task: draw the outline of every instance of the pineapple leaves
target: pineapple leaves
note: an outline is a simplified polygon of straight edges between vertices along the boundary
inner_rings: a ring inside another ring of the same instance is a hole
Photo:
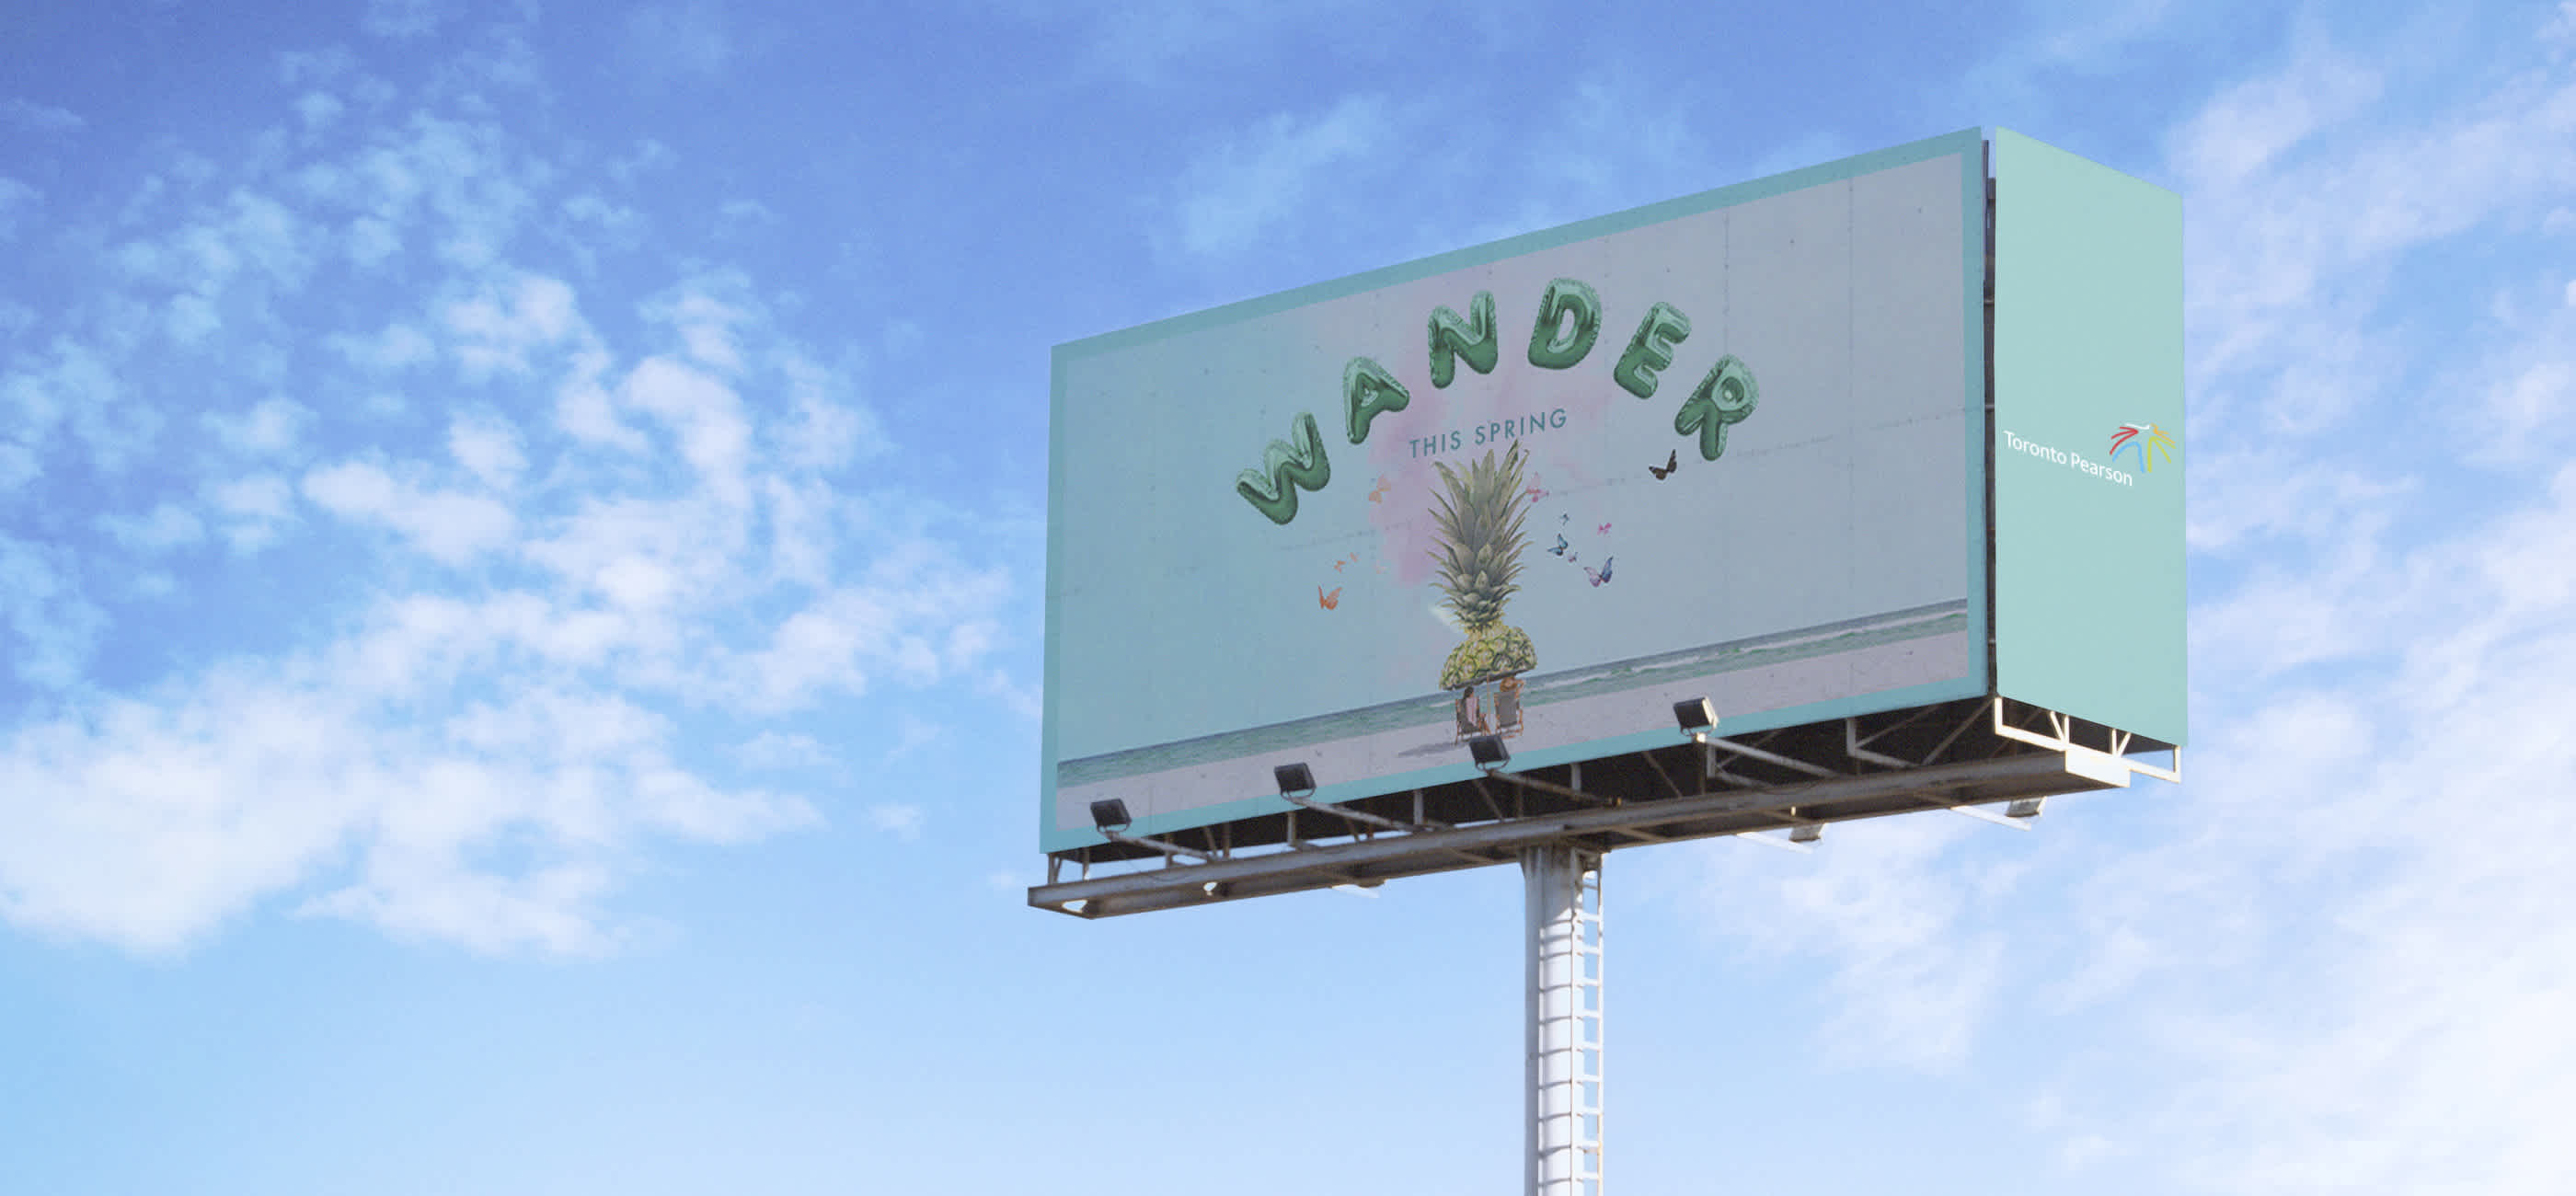
[[[1471,636],[1498,623],[1510,596],[1518,591],[1527,507],[1523,493],[1523,468],[1527,459],[1526,449],[1516,440],[1499,460],[1493,450],[1459,470],[1443,462],[1434,462],[1443,482],[1433,514],[1440,540],[1431,554],[1436,563],[1440,587],[1450,607]]]

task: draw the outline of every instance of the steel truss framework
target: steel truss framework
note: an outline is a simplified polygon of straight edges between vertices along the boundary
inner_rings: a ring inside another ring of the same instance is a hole
[[[1109,843],[1050,854],[1048,883],[1027,890],[1031,906],[1096,918],[1340,886],[1374,887],[1394,878],[1521,862],[1529,851],[1555,846],[1598,855],[1619,847],[1786,830],[1804,842],[1832,823],[1947,808],[2021,826],[2049,796],[2127,787],[2134,774],[2179,781],[2178,748],[2001,697],[1984,697],[1876,715],[1813,723],[1732,737],[1713,732],[1677,737],[1673,746],[1590,761],[1516,771],[1505,767],[1465,781],[1333,805],[1287,796],[1281,813],[1159,837],[1114,835]],[[2007,804],[2016,819],[1983,808]],[[2169,754],[2162,767],[2140,756]]]

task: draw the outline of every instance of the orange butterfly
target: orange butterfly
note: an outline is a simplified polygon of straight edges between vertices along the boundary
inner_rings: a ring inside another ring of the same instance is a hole
[[[1327,610],[1332,610],[1337,608],[1343,589],[1342,587],[1336,587],[1328,594],[1319,585],[1318,592],[1320,605]]]

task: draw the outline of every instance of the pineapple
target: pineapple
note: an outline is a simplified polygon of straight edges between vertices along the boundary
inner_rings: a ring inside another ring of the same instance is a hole
[[[1460,472],[1435,462],[1445,487],[1434,512],[1441,542],[1432,554],[1439,566],[1439,585],[1468,640],[1448,654],[1439,686],[1446,691],[1522,672],[1535,667],[1534,646],[1525,631],[1500,623],[1506,603],[1518,589],[1526,505],[1523,492],[1524,449],[1516,440],[1498,463],[1492,450]]]

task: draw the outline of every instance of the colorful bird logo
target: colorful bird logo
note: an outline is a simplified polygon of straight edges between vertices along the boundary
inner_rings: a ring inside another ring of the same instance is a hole
[[[2115,429],[2108,454],[2109,459],[2117,461],[2119,452],[2125,448],[2133,451],[2134,463],[2143,472],[2151,472],[2156,458],[2162,456],[2169,460],[2178,446],[2172,435],[2153,423],[2129,423],[2120,425]]]

